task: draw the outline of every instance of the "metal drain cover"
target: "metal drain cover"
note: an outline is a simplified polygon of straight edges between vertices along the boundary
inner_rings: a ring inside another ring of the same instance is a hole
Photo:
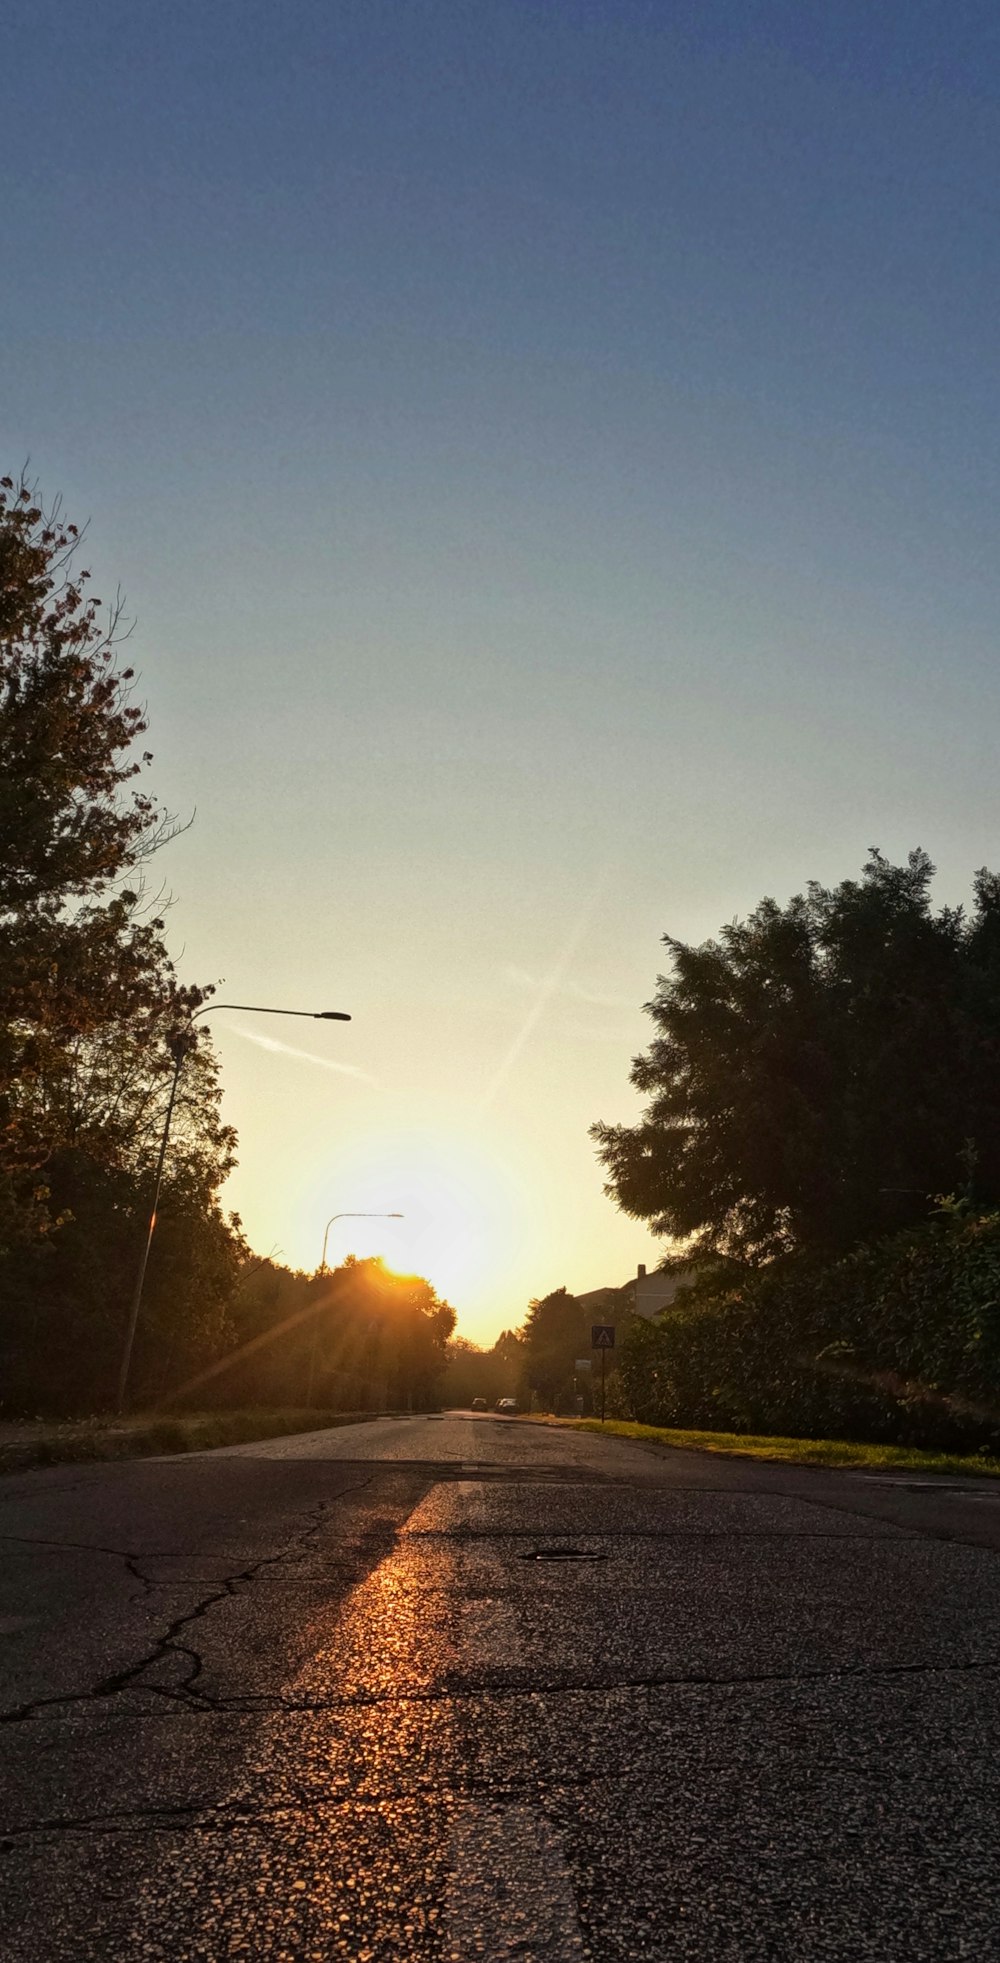
[[[606,1553],[575,1548],[559,1547],[540,1547],[524,1554],[520,1557],[526,1561],[562,1562],[567,1561],[585,1562],[600,1561],[607,1559]]]

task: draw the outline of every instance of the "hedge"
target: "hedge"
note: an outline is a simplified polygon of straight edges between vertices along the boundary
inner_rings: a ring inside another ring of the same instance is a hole
[[[822,1437],[847,1436],[963,1450],[1000,1450],[1000,1212],[972,1216],[949,1202],[930,1223],[914,1231],[860,1247],[837,1262],[822,1264],[796,1257],[745,1273],[729,1286],[696,1285],[653,1323],[634,1321],[621,1351],[619,1387],[626,1414],[640,1422],[671,1426]]]

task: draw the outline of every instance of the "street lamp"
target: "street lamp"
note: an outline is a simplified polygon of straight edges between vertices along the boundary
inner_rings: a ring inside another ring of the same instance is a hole
[[[338,1220],[346,1217],[355,1218],[404,1218],[403,1214],[397,1211],[387,1212],[357,1212],[349,1211],[335,1213],[327,1222],[324,1233],[321,1263],[317,1272],[319,1276],[326,1272],[326,1259],[329,1228]],[[312,1402],[319,1333],[319,1312],[317,1311],[313,1327],[313,1335],[310,1353],[306,1399],[306,1409],[311,1408]]]
[[[141,1304],[147,1263],[156,1223],[158,1202],[167,1146],[181,1068],[196,1041],[191,1025],[199,1017],[219,1009],[250,1013],[264,1013],[324,1020],[349,1021],[350,1013],[334,1011],[312,1012],[276,1008],[268,1006],[211,1002],[204,1005],[189,1015],[186,1027],[172,1031],[166,1043],[174,1063],[174,1068],[154,1179],[152,1204],[146,1237],[139,1264],[130,1309],[129,1320],[120,1366],[116,1410],[119,1415],[124,1409],[134,1341]]]
[[[318,1273],[325,1273],[326,1267],[327,1240],[330,1228],[337,1220],[347,1217],[356,1218],[404,1218],[403,1214],[399,1212],[357,1212],[349,1211],[336,1213],[328,1220],[324,1233],[322,1254],[320,1267]]]

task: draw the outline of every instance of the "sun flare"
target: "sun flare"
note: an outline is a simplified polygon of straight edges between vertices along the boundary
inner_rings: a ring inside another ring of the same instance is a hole
[[[465,1299],[478,1293],[501,1268],[509,1251],[514,1220],[525,1221],[526,1195],[522,1182],[469,1138],[455,1139],[421,1129],[353,1142],[339,1157],[323,1181],[325,1191],[344,1201],[330,1230],[327,1259],[332,1267],[350,1253],[381,1256],[394,1271],[420,1273],[461,1312]],[[403,1217],[350,1217],[367,1214],[382,1216],[399,1213]]]

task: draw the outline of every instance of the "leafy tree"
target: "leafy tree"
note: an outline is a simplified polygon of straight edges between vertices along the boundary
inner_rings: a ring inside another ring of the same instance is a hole
[[[340,1410],[431,1408],[440,1402],[449,1341],[455,1326],[455,1312],[423,1277],[394,1274],[379,1259],[349,1259],[331,1274],[298,1274],[270,1261],[253,1264],[231,1307],[237,1345],[209,1375],[215,1401],[304,1404],[309,1390],[317,1408]]]
[[[996,1390],[1000,1365],[1000,1213],[979,1213],[963,1201],[948,1200],[920,1226],[865,1243],[829,1263],[793,1258],[700,1281],[654,1321],[632,1321],[619,1354],[624,1413],[642,1422],[687,1428],[812,1437],[877,1439],[957,1450],[996,1450],[1000,1440]]]
[[[514,1332],[504,1332],[488,1350],[462,1337],[454,1337],[449,1341],[447,1353],[447,1371],[443,1391],[444,1402],[451,1408],[467,1408],[475,1397],[483,1397],[491,1407],[502,1396],[514,1395],[520,1375],[521,1345]]]
[[[206,1371],[201,1381],[196,1376],[191,1393],[197,1401],[233,1405],[248,1404],[305,1405],[320,1332],[315,1311],[323,1293],[323,1278],[291,1269],[271,1258],[249,1258],[243,1264],[231,1302],[233,1342]],[[330,1386],[324,1385],[324,1398]]]
[[[521,1361],[523,1346],[523,1339],[519,1331],[512,1329],[504,1329],[493,1343],[491,1354],[507,1369],[518,1368]]]
[[[6,1408],[60,1410],[99,1407],[113,1384],[141,1238],[144,1231],[172,1066],[164,1038],[173,1026],[176,1003],[167,999],[156,1014],[146,1008],[131,1021],[111,1024],[68,1045],[58,1070],[37,1074],[21,1085],[22,1104],[30,1117],[37,1102],[51,1143],[45,1169],[51,1228],[45,1235],[17,1237],[0,1256],[0,1380]],[[205,1360],[210,1331],[215,1330],[216,1349],[233,1341],[225,1310],[246,1251],[237,1223],[223,1219],[216,1202],[217,1189],[234,1162],[235,1134],[221,1119],[217,1060],[204,1038],[189,1054],[182,1072],[135,1356],[134,1392],[142,1402],[163,1394]]]
[[[121,602],[103,620],[84,571],[73,572],[80,534],[55,508],[46,512],[29,485],[0,479],[0,1394],[7,1409],[90,1408],[106,1399],[135,1264],[171,1071],[170,1038],[204,999],[204,991],[180,986],[165,947],[163,921],[143,898],[143,864],[172,831],[162,812],[134,782],[151,758],[135,754],[146,719],[131,697],[133,670],[117,665]],[[139,1387],[149,1395],[215,1345],[228,1341],[224,1310],[244,1250],[237,1223],[224,1221],[214,1196],[233,1162],[234,1133],[220,1121],[219,1088],[207,1030],[198,1030],[184,1068],[137,1357]]]
[[[813,882],[784,908],[765,898],[747,920],[724,927],[717,939],[696,948],[667,936],[673,966],[648,1007],[657,1032],[649,1049],[633,1063],[632,1082],[650,1101],[636,1126],[596,1125],[593,1133],[609,1177],[607,1189],[627,1214],[650,1222],[654,1232],[691,1242],[694,1251],[758,1262],[792,1250],[828,1255],[923,1218],[934,1195],[961,1187],[984,1201],[1000,1200],[1000,879],[984,870],[975,876],[973,910],[931,908],[932,863],[921,850],[897,867],[873,849],[860,877],[829,890]]]
[[[482,1397],[491,1405],[501,1393],[496,1387],[498,1374],[495,1361],[489,1352],[468,1339],[460,1336],[453,1336],[447,1347],[443,1400],[446,1408],[466,1409],[475,1397]]]
[[[350,1258],[334,1274],[324,1315],[327,1369],[333,1374],[352,1366],[364,1389],[361,1409],[371,1403],[393,1409],[428,1409],[439,1402],[448,1342],[455,1328],[455,1311],[438,1297],[431,1283],[422,1277],[395,1274],[378,1259],[358,1261]]]
[[[50,1226],[45,1167],[61,1136],[50,1093],[70,1068],[73,1046],[103,1028],[160,1002],[165,988],[161,922],[142,917],[136,893],[122,886],[170,831],[168,823],[149,796],[130,785],[151,758],[134,754],[146,726],[143,712],[130,698],[134,671],[117,665],[121,603],[103,620],[98,599],[87,595],[88,572],[72,570],[80,534],[55,507],[47,513],[29,485],[5,477],[0,485],[0,1241]]]
[[[575,1358],[590,1352],[590,1333],[584,1310],[578,1300],[563,1287],[532,1301],[520,1333],[522,1352],[522,1384],[525,1392],[535,1395],[545,1408],[555,1410],[571,1401]]]

